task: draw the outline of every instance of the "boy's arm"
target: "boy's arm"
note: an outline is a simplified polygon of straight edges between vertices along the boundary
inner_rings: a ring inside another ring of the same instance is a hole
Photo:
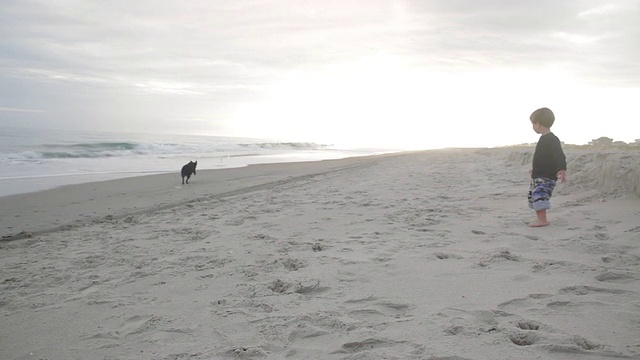
[[[557,172],[557,176],[558,180],[562,183],[566,183],[566,167],[567,169],[566,159],[565,155],[562,149],[559,139],[554,145],[552,151],[553,151],[553,155],[557,162],[555,167],[560,170]]]
[[[558,171],[557,176],[558,180],[562,183],[565,183],[566,181],[566,170],[563,169],[563,170]]]

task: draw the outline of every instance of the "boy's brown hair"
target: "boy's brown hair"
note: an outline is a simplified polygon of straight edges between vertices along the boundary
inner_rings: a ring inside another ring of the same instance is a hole
[[[554,113],[550,109],[546,108],[541,108],[536,110],[531,114],[530,119],[532,123],[537,123],[548,128],[552,126],[555,120]]]

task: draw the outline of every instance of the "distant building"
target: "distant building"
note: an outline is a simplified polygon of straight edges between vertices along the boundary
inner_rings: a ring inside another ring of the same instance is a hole
[[[613,139],[606,137],[601,137],[597,139],[595,139],[589,142],[589,145],[594,146],[612,146],[613,144]]]

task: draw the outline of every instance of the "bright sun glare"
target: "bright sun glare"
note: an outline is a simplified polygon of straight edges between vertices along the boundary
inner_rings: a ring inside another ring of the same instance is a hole
[[[558,101],[570,102],[572,82],[560,68],[549,68],[542,71],[528,69],[457,73],[426,71],[399,58],[381,55],[375,58],[348,64],[335,65],[316,71],[292,71],[286,78],[269,86],[262,101],[244,105],[237,109],[230,123],[239,133],[262,137],[300,139],[349,147],[372,147],[381,146],[408,149],[453,147],[496,146],[536,140],[526,121],[531,110],[543,106],[553,107]],[[549,79],[553,79],[553,88],[548,86]]]

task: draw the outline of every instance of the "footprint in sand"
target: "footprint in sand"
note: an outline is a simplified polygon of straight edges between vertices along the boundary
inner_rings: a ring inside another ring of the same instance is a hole
[[[152,333],[158,331],[157,328],[165,323],[159,316],[153,315],[137,315],[128,318],[121,323],[117,328],[85,337],[84,340],[99,339],[121,339],[136,335],[142,335]]]
[[[586,295],[590,293],[613,294],[628,294],[633,297],[634,293],[633,292],[625,290],[612,289],[580,285],[582,286],[576,286],[566,287],[559,290],[559,294],[567,294],[582,295]]]
[[[329,332],[319,327],[304,323],[300,323],[289,333],[288,340],[290,341],[294,341],[312,338],[323,336],[329,334]]]
[[[619,272],[608,271],[596,276],[596,280],[603,282],[622,283],[629,283],[640,280],[640,276],[637,275],[637,274],[626,272],[625,273]]]
[[[438,252],[433,255],[438,259],[442,260],[453,259],[464,259],[464,257],[456,254],[450,253],[446,253]]]
[[[636,226],[632,228],[625,231],[626,232],[640,232],[640,226]]]
[[[372,359],[379,358],[395,358],[399,354],[408,354],[412,357],[417,358],[422,358],[425,351],[423,346],[409,341],[400,341],[383,338],[366,338],[362,340],[347,342],[342,345],[341,348],[331,353],[332,354],[352,354],[358,358]]]
[[[330,288],[321,286],[320,280],[316,280],[312,279],[295,282],[290,282],[279,279],[276,279],[265,286],[274,293],[279,294],[286,294],[295,293],[305,295],[314,295],[326,292],[330,290]]]
[[[509,335],[509,339],[515,344],[519,346],[527,346],[532,345],[540,341],[538,334],[533,332],[520,332],[514,333]]]
[[[471,337],[476,337],[480,335],[494,332],[498,330],[499,318],[505,315],[499,311],[472,310],[471,311],[453,308],[447,308],[442,310],[435,315],[435,321],[441,323],[444,333],[448,335]]]
[[[315,243],[312,245],[312,249],[314,252],[318,252],[326,250],[328,247],[328,246],[321,243]]]
[[[233,358],[262,358],[266,357],[269,353],[260,347],[236,347],[226,351],[225,354],[226,355]]]
[[[517,326],[519,329],[526,330],[539,330],[540,328],[540,324],[534,321],[518,321]]]
[[[369,338],[361,341],[349,342],[342,345],[341,351],[337,351],[340,353],[351,353],[360,352],[365,350],[369,350],[382,347],[391,347],[395,342],[388,340],[373,338]]]
[[[530,346],[534,345],[542,347],[551,353],[555,352],[584,354],[587,350],[591,356],[615,357],[620,354],[609,351],[605,351],[605,346],[576,335],[568,335],[549,333],[544,333],[536,331],[517,331],[509,334],[509,338],[514,345],[523,346]]]
[[[372,326],[380,325],[385,326],[390,322],[395,321],[409,321],[413,319],[413,315],[408,314],[410,307],[408,304],[396,303],[373,297],[368,297],[366,298],[349,300],[344,303],[349,307],[354,309],[347,313],[352,318],[362,321]]]
[[[554,295],[548,294],[531,294],[524,298],[519,298],[510,300],[502,303],[498,305],[498,308],[505,311],[519,311],[523,310],[528,312],[529,311],[537,309],[543,309],[545,306],[541,304],[540,300],[549,298]]]
[[[508,341],[518,346],[534,346],[541,347],[551,352],[557,352],[583,354],[588,351],[589,355],[606,357],[620,355],[620,353],[612,351],[608,347],[577,335],[569,334],[559,329],[554,329],[539,322],[520,318],[516,315],[501,311],[489,311],[477,310],[471,311],[451,308],[447,308],[435,315],[437,321],[441,322],[445,333],[454,336],[463,336],[475,338],[479,336],[495,337],[484,341],[493,342],[499,342]],[[535,294],[525,299],[518,299],[508,302],[510,306],[522,305],[535,300],[549,298],[545,295]]]
[[[628,352],[628,347],[601,344],[576,334],[568,334],[565,329],[555,329],[539,322],[526,319],[519,319],[516,313],[525,314],[543,319],[549,316],[574,316],[585,313],[585,309],[592,309],[596,306],[604,313],[626,312],[630,302],[639,297],[632,291],[582,285],[563,287],[555,294],[532,294],[527,297],[515,299],[499,304],[498,308],[506,312],[506,321],[511,322],[514,326],[506,326],[505,329],[510,341],[519,346],[540,346],[551,352],[557,352],[581,354],[586,352],[595,357],[625,357]]]
[[[162,323],[162,319],[155,315],[144,315],[142,316],[134,316],[129,318],[125,320],[117,330],[115,330],[115,334],[125,337],[133,335],[140,334],[153,331],[156,328]]]
[[[280,260],[280,262],[284,268],[290,271],[296,271],[302,268],[306,267],[306,263],[304,261],[297,259],[289,258],[284,259]]]
[[[494,253],[484,256],[482,260],[479,261],[476,265],[480,267],[486,268],[491,266],[493,264],[505,261],[510,261],[517,262],[522,261],[520,257],[513,254],[508,250],[504,249],[497,249]]]
[[[578,263],[561,260],[546,259],[535,262],[532,266],[532,270],[534,273],[543,272],[549,273],[552,271],[561,270],[564,272],[568,272],[573,273],[578,272],[583,273],[591,270],[591,268],[585,265]]]
[[[639,266],[640,264],[640,256],[628,254],[614,253],[612,254],[608,254],[601,257],[601,259],[604,263],[622,267]]]

